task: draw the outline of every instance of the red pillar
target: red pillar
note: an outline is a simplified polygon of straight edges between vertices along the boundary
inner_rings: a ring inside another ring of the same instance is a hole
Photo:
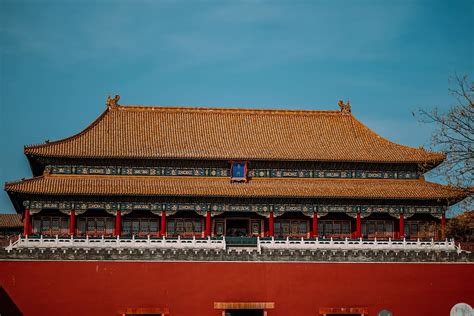
[[[30,214],[29,209],[25,209],[24,216],[24,234],[22,235],[26,236],[30,235]]]
[[[446,222],[445,213],[444,210],[441,216],[441,239],[445,239],[446,237]]]
[[[117,209],[116,214],[115,232],[115,236],[121,236],[121,211]]]
[[[206,216],[205,233],[205,237],[207,237],[211,236],[211,212],[209,211],[206,212]]]
[[[162,236],[166,236],[166,212],[164,211],[162,211],[161,216],[161,220],[160,235]]]
[[[404,214],[402,213],[400,213],[399,226],[399,238],[402,239],[403,239],[405,234],[404,231]]]
[[[356,238],[360,238],[361,236],[361,216],[360,212],[357,212],[356,223]]]
[[[318,237],[318,217],[316,211],[313,215],[313,224],[312,228],[311,237],[316,238],[314,237]]]
[[[274,235],[274,215],[273,211],[270,211],[269,216],[269,236],[273,237]]]
[[[70,227],[69,225],[70,231],[70,235],[73,236],[75,235],[75,211],[73,210],[71,210],[70,215]]]

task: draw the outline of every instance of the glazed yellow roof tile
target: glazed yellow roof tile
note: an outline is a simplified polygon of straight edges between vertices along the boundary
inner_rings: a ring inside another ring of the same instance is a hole
[[[26,155],[48,157],[101,158],[190,159],[294,160],[311,161],[384,162],[415,163],[440,163],[445,155],[396,144],[381,137],[362,124],[351,114],[346,114],[339,111],[312,111],[198,108],[174,107],[115,106],[109,108],[87,128],[78,134],[62,140],[24,147]]]
[[[0,214],[0,228],[18,228],[23,227],[22,219],[20,214]]]
[[[6,184],[5,191],[10,192],[29,194],[51,195],[140,196],[232,197],[245,198],[257,197],[262,198],[335,198],[378,199],[459,199],[466,196],[467,192],[457,188],[424,181],[423,179],[415,180],[337,179],[254,179],[246,183],[231,182],[229,178],[175,177],[131,176],[64,175],[46,175],[30,179]]]

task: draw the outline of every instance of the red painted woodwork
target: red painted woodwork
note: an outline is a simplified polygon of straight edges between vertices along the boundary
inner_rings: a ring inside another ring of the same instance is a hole
[[[162,236],[166,236],[166,212],[164,211],[162,211],[161,216],[161,220],[160,235]]]
[[[170,315],[194,315],[221,316],[223,311],[214,309],[214,302],[275,302],[275,308],[267,311],[268,316],[301,315],[317,315],[320,308],[366,307],[370,316],[376,316],[381,309],[388,309],[395,315],[411,316],[428,315],[448,315],[453,305],[462,301],[474,307],[472,287],[474,283],[474,264],[334,263],[191,262],[48,261],[0,261],[0,284],[25,316],[67,315],[71,316],[88,315],[117,315],[117,311],[129,308],[168,307]],[[74,293],[75,304],[71,304],[71,293]]]
[[[311,233],[311,237],[318,237],[318,220],[317,213],[314,213],[313,218],[312,229]]]
[[[73,210],[71,210],[70,215],[70,219],[69,226],[70,232],[69,232],[71,236],[74,236],[75,234],[75,211]]]
[[[356,222],[356,236],[354,237],[359,238],[361,237],[361,216],[360,212],[357,213]]]
[[[443,212],[441,216],[441,239],[445,239],[446,237],[446,223],[445,212]]]
[[[270,211],[269,216],[269,236],[274,236],[274,215],[273,211]]]
[[[29,209],[25,209],[23,221],[24,221],[24,236],[30,235],[30,214]]]
[[[403,239],[405,234],[404,229],[404,214],[402,213],[400,213],[399,224],[399,238]]]
[[[206,212],[206,216],[205,233],[205,237],[207,237],[211,235],[211,212],[209,211]]]
[[[115,236],[121,236],[121,211],[117,209],[116,214],[115,232]]]

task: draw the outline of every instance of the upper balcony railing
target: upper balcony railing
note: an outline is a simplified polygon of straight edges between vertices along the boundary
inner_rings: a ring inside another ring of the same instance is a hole
[[[70,237],[66,238],[56,237],[20,237],[5,248],[9,252],[15,249],[29,249],[33,248],[46,249],[122,249],[162,249],[225,250],[231,247],[248,247],[255,248],[260,253],[262,249],[269,250],[307,250],[311,251],[336,250],[348,251],[353,250],[382,250],[387,251],[391,250],[438,251],[454,251],[461,252],[460,247],[452,240],[439,241],[429,240],[387,240],[341,239],[337,240],[333,239],[304,238],[298,239],[277,239],[270,237],[265,238],[251,237],[179,238],[149,238],[123,238],[118,237],[112,238],[103,237],[99,238],[84,238]]]

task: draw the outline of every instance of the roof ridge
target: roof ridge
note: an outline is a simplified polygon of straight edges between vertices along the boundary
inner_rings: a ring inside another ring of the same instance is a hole
[[[229,113],[262,114],[274,114],[297,115],[321,115],[328,114],[332,115],[341,114],[341,110],[321,110],[299,109],[288,109],[268,108],[270,109],[262,108],[237,108],[227,107],[229,108],[221,107],[197,106],[178,106],[170,105],[172,106],[164,105],[165,106],[157,105],[150,106],[142,105],[125,105],[121,104],[118,106],[112,107],[111,110],[116,111],[141,111],[179,112],[189,112],[194,113],[198,112],[213,113]]]

